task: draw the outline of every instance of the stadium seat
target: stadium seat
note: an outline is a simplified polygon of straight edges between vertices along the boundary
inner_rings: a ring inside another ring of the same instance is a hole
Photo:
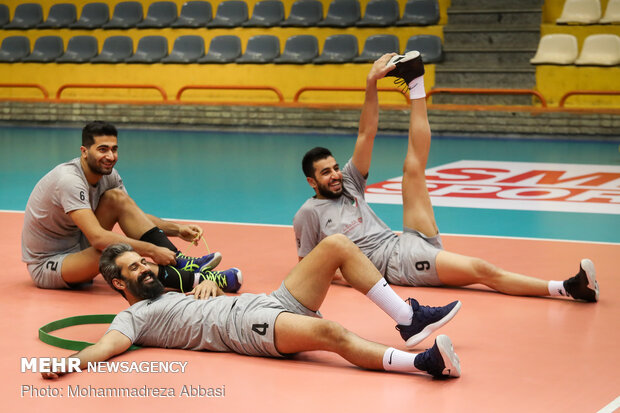
[[[141,3],[134,1],[127,1],[125,2],[120,2],[115,6],[113,15],[109,22],[103,25],[103,29],[127,29],[136,27],[143,19],[143,8]]]
[[[102,49],[98,56],[94,57],[91,61],[91,63],[119,63],[126,62],[124,61],[133,55],[133,39],[127,36],[112,36],[107,38],[106,38],[103,44]]]
[[[176,21],[178,16],[177,12],[178,12],[176,4],[170,1],[157,1],[149,5],[146,16],[143,21],[137,24],[137,28],[159,28],[170,27],[174,21]]]
[[[574,63],[577,65],[613,66],[620,65],[620,36],[613,34],[595,34],[589,36],[585,39],[579,56]]]
[[[194,28],[205,27],[212,19],[212,8],[210,3],[206,1],[189,1],[183,4],[179,17],[175,22],[171,24],[171,27],[178,28]]]
[[[283,53],[273,61],[282,64],[286,63],[293,64],[303,64],[312,63],[313,59],[318,56],[318,41],[316,37],[312,35],[295,35],[297,36],[292,36],[287,39]]]
[[[234,27],[241,26],[244,22],[248,20],[248,7],[244,0],[227,0],[220,3],[217,8],[216,14],[212,21],[207,24],[207,27]]]
[[[395,25],[399,18],[399,6],[397,0],[371,0],[367,5],[365,10],[364,17],[355,24],[358,26],[369,26],[383,27]]]
[[[386,53],[400,53],[399,39],[396,36],[387,34],[371,35],[366,39],[362,53],[354,59],[354,62],[360,63],[369,62],[373,62]]]
[[[279,0],[265,0],[257,2],[254,6],[252,15],[249,20],[243,23],[243,27],[271,27],[279,25],[284,19],[284,8],[283,3]]]
[[[604,15],[599,22],[601,24],[611,24],[616,23],[616,24],[620,23],[620,0],[609,0],[607,5],[606,10]]]
[[[329,6],[327,15],[324,20],[318,23],[318,26],[325,27],[345,27],[354,26],[360,19],[360,5],[358,0],[332,0]]]
[[[202,58],[198,59],[198,63],[234,63],[236,59],[241,56],[241,42],[238,36],[232,35],[222,35],[214,37],[211,41],[208,53]]]
[[[75,36],[69,39],[65,53],[56,60],[57,63],[87,63],[98,54],[98,43],[96,38],[92,36]]]
[[[18,29],[25,30],[34,28],[43,21],[43,14],[41,5],[37,3],[24,3],[16,6],[13,18],[10,23],[6,24],[3,28],[8,29]]]
[[[30,42],[28,38],[24,36],[10,36],[3,39],[0,49],[0,62],[19,62],[30,54]]]
[[[410,0],[406,3],[402,18],[396,22],[397,26],[413,25],[422,26],[434,25],[438,23],[440,17],[438,0]]]
[[[578,57],[578,45],[576,37],[570,34],[549,34],[544,36],[540,39],[537,51],[534,57],[529,62],[536,65],[540,64],[555,65],[572,65]]]
[[[77,18],[77,12],[75,4],[63,3],[58,3],[51,6],[49,13],[45,22],[41,23],[36,27],[41,28],[65,28],[76,22]]]
[[[236,63],[271,63],[274,59],[280,55],[280,45],[278,37],[271,35],[256,35],[249,38],[245,52],[242,56],[236,59]]]
[[[0,4],[0,28],[4,27],[5,25],[9,23],[10,19],[10,16],[8,6],[3,4]]]
[[[317,0],[298,0],[291,6],[291,10],[287,19],[281,23],[281,26],[288,27],[307,27],[316,26],[323,18],[323,7],[321,2]]]
[[[154,35],[152,36],[145,36],[140,39],[135,53],[130,57],[126,59],[126,63],[159,63],[164,57],[168,55],[168,45],[167,38],[163,36]]]
[[[75,23],[68,26],[72,29],[95,29],[100,28],[109,21],[109,9],[107,3],[86,3],[83,8],[79,20]]]
[[[185,36],[180,36],[174,41],[173,49],[169,55],[162,59],[162,63],[196,63],[198,59],[204,56],[205,48],[204,40],[201,36],[191,35],[183,35]]]
[[[30,55],[22,59],[23,62],[37,62],[44,63],[53,62],[63,54],[64,46],[62,38],[58,36],[41,36],[35,42],[34,47]]]
[[[557,24],[596,24],[601,18],[601,9],[600,0],[566,0],[563,7],[561,15],[556,21]]]
[[[358,40],[354,35],[346,34],[341,34],[339,35],[334,35],[327,37],[324,44],[323,51],[320,56],[314,59],[313,63],[317,64],[332,63],[345,63],[352,62],[354,58],[358,56]]]
[[[427,64],[434,63],[438,63],[443,61],[444,57],[442,42],[440,37],[433,35],[414,35],[408,39],[404,53],[414,50],[416,50],[420,52],[423,62]]]

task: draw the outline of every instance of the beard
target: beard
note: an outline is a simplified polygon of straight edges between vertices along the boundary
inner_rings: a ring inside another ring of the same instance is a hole
[[[145,300],[156,298],[160,296],[164,291],[165,287],[159,280],[155,274],[151,271],[146,271],[141,274],[135,282],[128,280],[127,283],[127,289],[135,297]],[[152,279],[152,282],[148,283],[143,282],[149,275]]]
[[[328,199],[335,199],[339,198],[342,194],[342,185],[340,191],[336,192],[332,191],[328,187],[320,185],[317,185],[317,190],[321,196],[322,196]]]
[[[114,165],[112,165],[109,169],[102,166],[98,164],[94,157],[87,155],[86,160],[88,166],[91,171],[98,174],[103,175],[109,175],[112,173]]]

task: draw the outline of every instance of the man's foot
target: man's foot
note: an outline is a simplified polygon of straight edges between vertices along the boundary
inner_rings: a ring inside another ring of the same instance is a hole
[[[200,257],[195,257],[187,256],[183,254],[179,251],[176,256],[176,265],[173,266],[178,269],[192,272],[196,272],[204,267],[209,270],[215,268],[220,262],[223,256],[218,252],[213,253]]]
[[[406,341],[406,347],[412,348],[423,340],[436,330],[448,322],[454,317],[461,307],[461,301],[455,301],[445,306],[441,307],[420,306],[416,299],[411,298],[407,299],[413,310],[413,317],[411,325],[397,325],[396,328],[400,333],[402,338]]]
[[[455,377],[460,377],[461,373],[460,362],[458,356],[454,351],[452,343],[449,337],[445,335],[439,335],[436,339],[433,347],[417,355],[414,360],[414,364],[417,369],[427,372],[436,378]]]
[[[407,85],[416,78],[422,76],[425,72],[420,53],[417,51],[411,51],[403,55],[397,55],[391,58],[387,65],[396,64],[395,68],[386,74],[386,77],[395,77],[403,79]]]
[[[204,279],[214,281],[222,291],[229,293],[236,293],[241,287],[243,280],[241,271],[237,268],[232,268],[222,271],[210,271],[208,267],[203,267],[199,271],[203,280]]]
[[[599,297],[599,287],[595,275],[595,268],[593,262],[588,259],[581,259],[579,272],[575,276],[564,281],[563,285],[566,291],[573,299],[580,300],[584,300],[590,302],[597,302]]]

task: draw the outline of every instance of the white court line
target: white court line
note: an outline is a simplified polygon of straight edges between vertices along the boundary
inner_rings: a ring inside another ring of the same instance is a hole
[[[612,245],[620,245],[620,242],[605,242],[595,241],[573,240],[547,238],[525,237],[506,236],[488,235],[466,234],[461,234],[443,233],[442,231],[441,236],[458,236],[482,238],[503,239],[528,240],[533,241],[545,241],[589,244]],[[207,220],[189,219],[163,218],[162,219],[181,222],[194,222],[216,224],[223,224],[243,226],[273,227],[280,228],[292,228],[292,225],[273,224],[251,223]],[[7,210],[0,210],[0,213],[22,213],[25,211]],[[401,231],[394,231],[400,234]]]
[[[620,407],[620,396],[613,401],[609,404],[597,412],[599,413],[611,413],[619,409]]]

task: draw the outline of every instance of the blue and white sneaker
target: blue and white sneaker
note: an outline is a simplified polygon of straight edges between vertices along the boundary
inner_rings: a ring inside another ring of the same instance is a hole
[[[595,273],[595,268],[593,262],[587,258],[581,260],[578,274],[563,282],[564,287],[566,291],[573,299],[591,302],[597,302],[599,298],[599,288]]]
[[[195,257],[187,256],[183,254],[179,251],[175,257],[176,261],[176,265],[173,266],[178,269],[193,272],[201,271],[199,270],[204,267],[210,270],[216,267],[220,262],[223,256],[218,252],[213,253],[200,257]]]
[[[417,369],[427,372],[436,378],[456,377],[460,377],[461,373],[460,360],[455,352],[451,341],[449,337],[445,335],[439,335],[436,339],[433,347],[417,355],[414,360],[414,364]]]
[[[411,349],[426,338],[434,331],[438,329],[449,321],[454,317],[461,307],[461,301],[455,301],[443,307],[437,307],[423,306],[419,305],[418,301],[409,297],[408,301],[413,310],[413,317],[411,325],[397,325],[396,328],[400,333],[401,337],[406,341],[406,346]]]
[[[199,270],[202,279],[214,281],[223,292],[230,293],[236,293],[240,288],[243,282],[242,273],[238,268],[232,268],[222,271],[211,271],[205,266]]]

